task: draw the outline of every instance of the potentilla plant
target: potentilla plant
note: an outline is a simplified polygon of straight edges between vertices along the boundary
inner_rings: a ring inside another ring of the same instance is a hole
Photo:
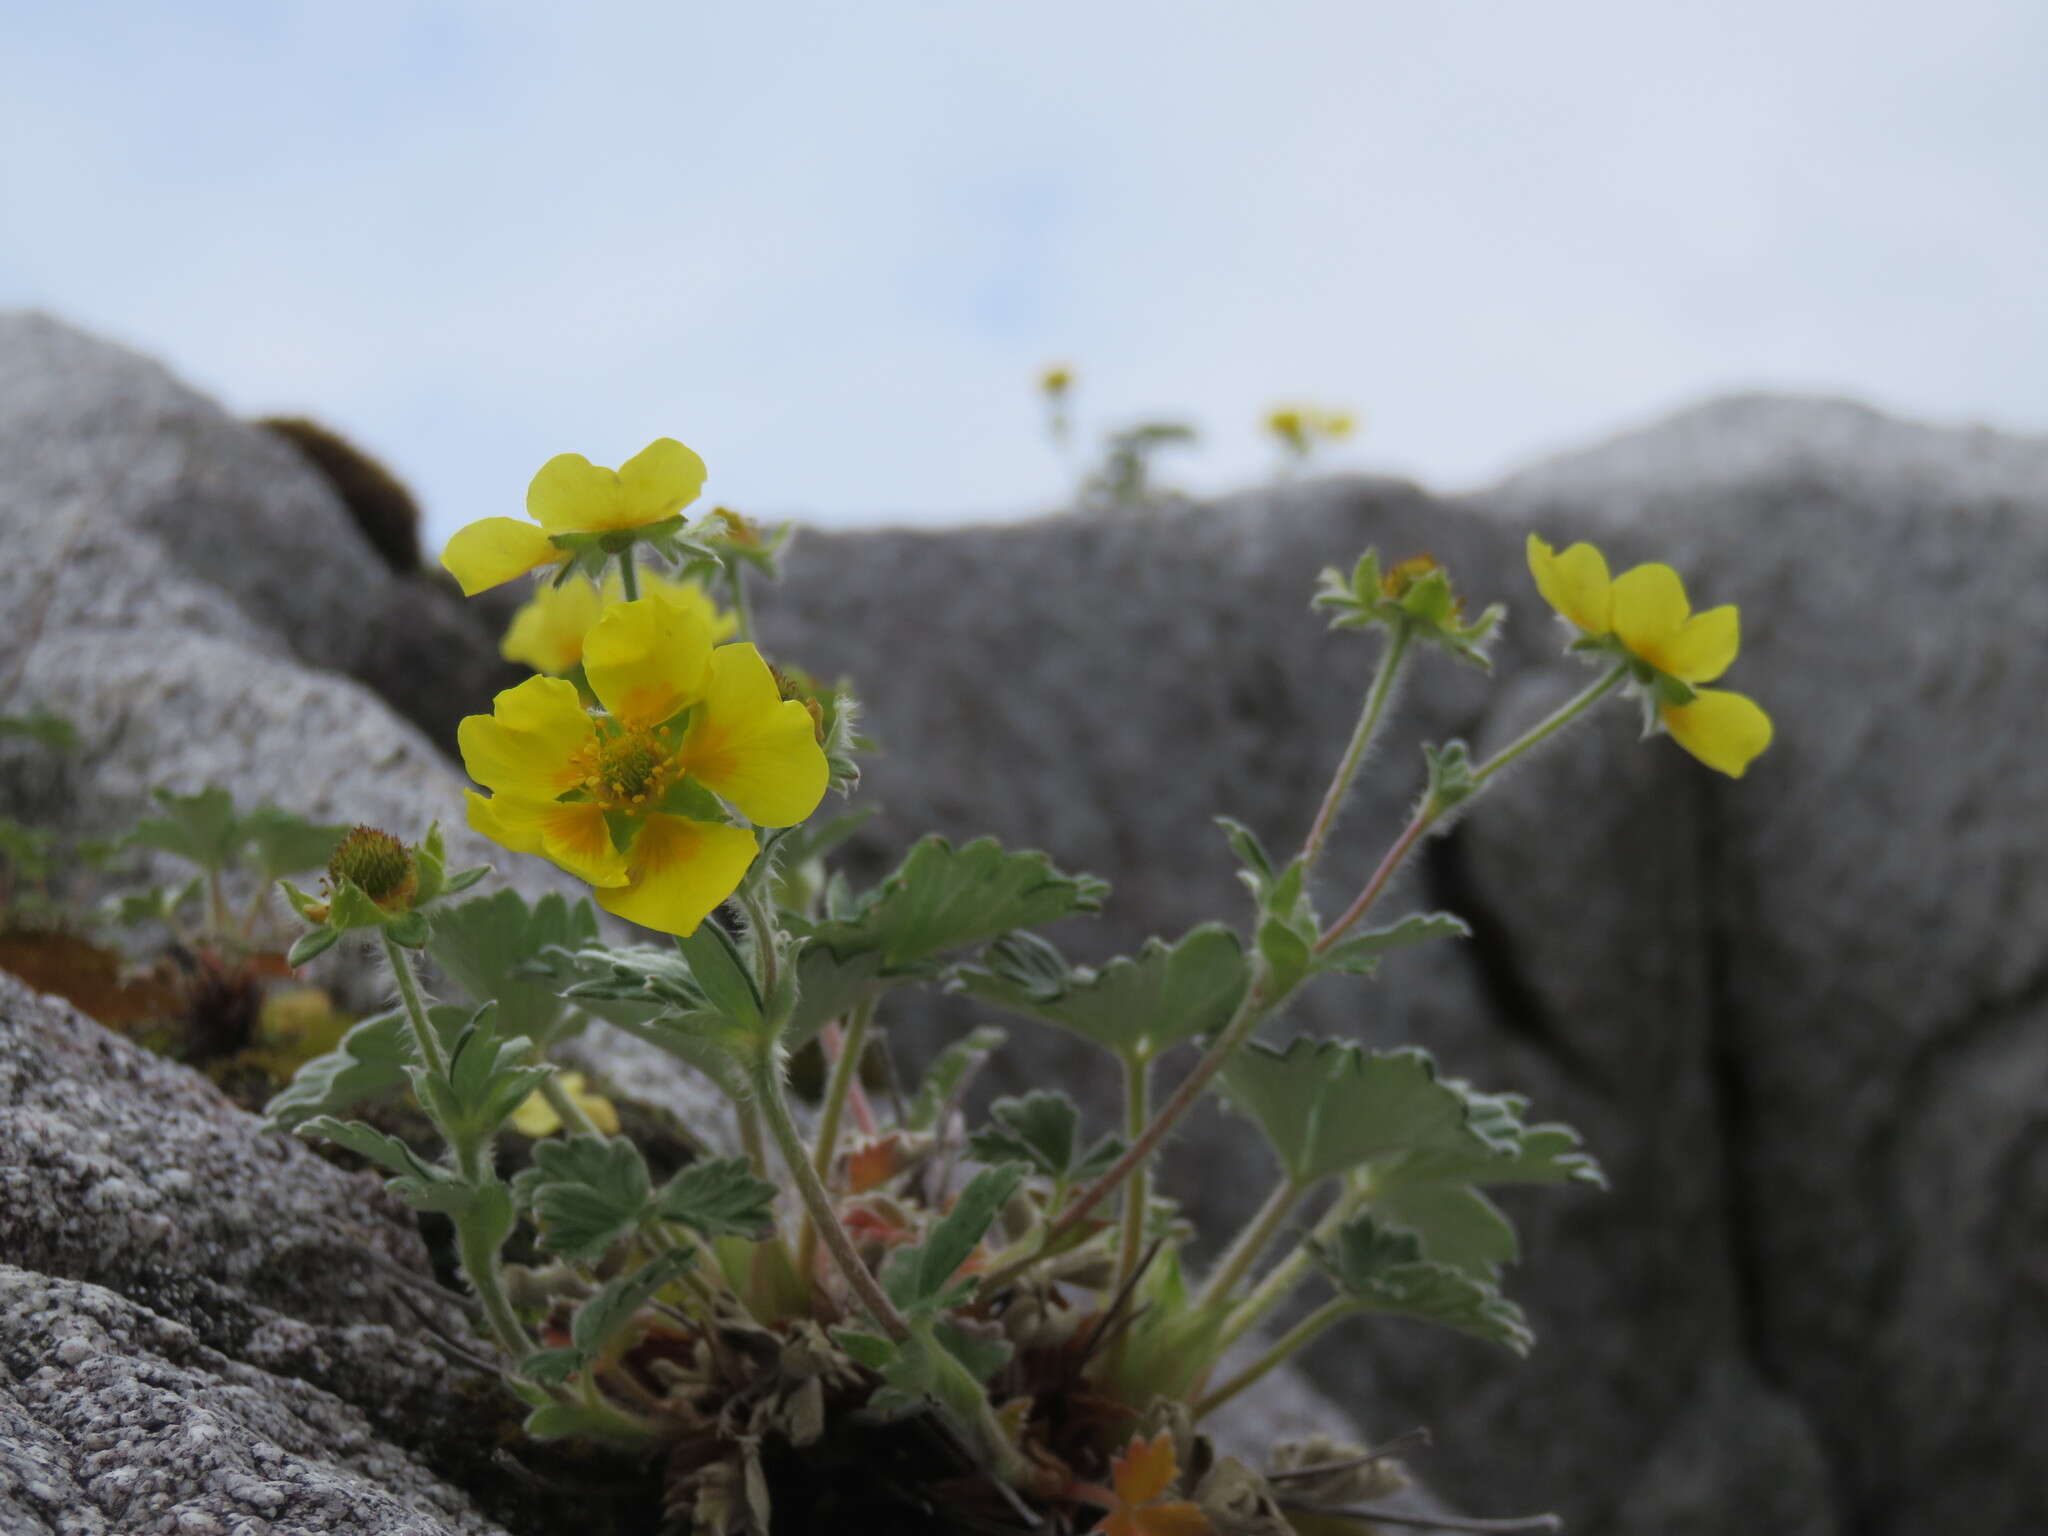
[[[1336,627],[1378,640],[1355,728],[1297,852],[1279,856],[1226,820],[1250,908],[1093,968],[1074,964],[1033,930],[1101,907],[1106,887],[1027,851],[926,837],[878,887],[858,891],[824,863],[858,818],[817,816],[859,777],[854,700],[768,663],[751,637],[747,576],[772,571],[779,542],[730,512],[685,518],[704,476],[696,454],[664,439],[613,472],[565,454],[534,478],[528,523],[493,518],[457,534],[443,560],[470,592],[534,571],[576,599],[525,619],[520,646],[553,671],[510,688],[460,728],[472,827],[511,851],[545,858],[589,885],[596,908],[667,937],[662,943],[606,944],[591,903],[457,894],[440,845],[358,831],[337,855],[323,900],[292,892],[315,951],[349,927],[377,932],[401,1006],[362,1024],[278,1098],[274,1118],[380,1165],[400,1198],[452,1221],[461,1268],[530,1438],[600,1443],[644,1465],[669,1530],[708,1533],[826,1530],[1311,1533],[1412,1522],[1383,1509],[1413,1437],[1373,1450],[1322,1439],[1276,1446],[1258,1466],[1218,1454],[1203,1421],[1313,1340],[1371,1315],[1410,1318],[1524,1352],[1532,1333],[1500,1282],[1517,1237],[1486,1191],[1505,1185],[1601,1181],[1576,1132],[1442,1072],[1426,1051],[1307,1036],[1269,1045],[1270,1025],[1317,976],[1370,977],[1389,952],[1466,933],[1453,913],[1378,913],[1403,863],[1524,756],[1619,691],[1640,699],[1645,727],[1735,777],[1769,744],[1770,721],[1749,699],[1710,688],[1739,648],[1734,608],[1692,614],[1677,574],[1649,564],[1612,578],[1597,550],[1528,542],[1531,571],[1595,674],[1584,689],[1488,758],[1455,740],[1426,747],[1419,800],[1366,883],[1327,915],[1318,877],[1351,789],[1410,666],[1489,666],[1502,608],[1470,612],[1431,558],[1325,572],[1314,600]],[[871,1097],[862,1071],[884,1048],[891,1000],[938,987],[1097,1045],[1125,1085],[1122,1120],[1097,1128],[1056,1084],[996,1100],[977,1124],[962,1114],[968,1080],[1003,1038],[992,1023],[950,1043],[917,1083]],[[547,1059],[552,1046],[596,1016],[674,1054],[730,1097],[738,1139],[660,1178],[633,1140],[604,1133]],[[1187,1113],[1212,1091],[1262,1131],[1274,1154],[1271,1194],[1205,1270],[1191,1262],[1198,1234],[1155,1189]],[[409,1089],[440,1139],[417,1147],[346,1113]],[[508,1119],[538,1100],[559,1127],[514,1171],[498,1142]],[[814,1112],[792,1106],[786,1064],[814,1041],[828,1069]],[[412,969],[422,949],[468,1003],[431,1002]],[[674,581],[647,581],[644,555],[674,566]]]

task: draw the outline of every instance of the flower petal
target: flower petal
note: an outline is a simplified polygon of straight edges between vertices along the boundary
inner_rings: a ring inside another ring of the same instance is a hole
[[[737,615],[719,608],[713,598],[694,580],[672,580],[651,569],[642,569],[638,574],[640,590],[645,596],[658,598],[686,611],[702,615],[713,642],[726,640],[737,631]],[[619,599],[620,587],[616,572],[608,572],[605,590],[608,598],[614,601]]]
[[[534,677],[496,695],[491,716],[467,716],[458,726],[458,746],[470,777],[490,789],[532,800],[549,801],[580,784],[585,771],[577,762],[578,754],[595,740],[595,725],[581,705],[574,685],[562,679]]]
[[[626,860],[614,847],[604,810],[592,802],[543,802],[501,795],[486,801],[477,795],[470,798],[471,827],[516,851],[538,853],[584,881],[599,887],[623,886],[628,878]]]
[[[1710,682],[1722,675],[1737,657],[1740,645],[1739,613],[1735,605],[1723,605],[1688,619],[1675,633],[1655,647],[1655,652],[1644,657],[1660,670],[1691,685]]]
[[[1690,705],[1665,707],[1661,712],[1664,725],[1678,744],[1705,764],[1733,778],[1741,778],[1751,762],[1770,745],[1775,730],[1766,711],[1744,695],[1712,689],[1699,691]]]
[[[558,587],[550,583],[541,584],[514,616],[500,645],[501,654],[508,660],[524,663],[542,673],[558,675],[568,672],[581,661],[586,633],[599,617],[602,602],[597,587],[586,578],[577,575]]]
[[[628,854],[628,883],[621,887],[595,891],[598,904],[611,913],[657,931],[686,936],[739,886],[758,851],[754,834],[746,829],[657,814],[647,817]]]
[[[1656,666],[1658,650],[1683,627],[1691,612],[1679,575],[1668,565],[1653,563],[1638,566],[1616,577],[1612,585],[1612,620],[1614,631],[1629,651]]]
[[[1560,554],[1533,532],[1526,543],[1527,560],[1542,597],[1560,614],[1588,635],[1604,635],[1612,629],[1612,586],[1606,561],[1598,549],[1588,543],[1576,543]]]
[[[772,672],[751,643],[720,646],[712,652],[709,688],[683,742],[680,755],[686,771],[758,825],[776,827],[794,825],[809,816],[823,798],[829,779],[829,766],[817,739],[813,718],[799,701],[783,700]]]
[[[603,530],[630,525],[625,513],[625,494],[616,471],[592,464],[581,454],[567,453],[550,458],[530,481],[527,497],[528,516],[549,532],[575,532]]]
[[[680,607],[657,597],[609,607],[585,637],[583,654],[587,678],[594,694],[610,713],[630,728],[647,730],[705,696],[712,662],[711,623],[702,612]]]
[[[660,521],[674,515],[699,495],[708,473],[698,454],[673,438],[659,438],[623,464],[617,474],[623,488],[622,508],[630,517],[629,527]]]
[[[440,557],[442,566],[455,577],[465,595],[472,596],[555,561],[561,555],[545,531],[534,524],[509,517],[492,517],[473,522],[458,530],[449,540]]]

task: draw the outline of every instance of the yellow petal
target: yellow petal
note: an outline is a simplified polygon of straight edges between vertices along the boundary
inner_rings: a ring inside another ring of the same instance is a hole
[[[1176,1450],[1170,1433],[1162,1429],[1150,1442],[1134,1437],[1126,1451],[1112,1460],[1113,1489],[1121,1501],[1132,1506],[1148,1504],[1162,1496],[1178,1474]]]
[[[507,816],[502,812],[513,802],[501,797],[488,797],[471,790],[465,791],[468,824],[476,832],[516,852],[537,854],[541,852],[541,836],[532,814]]]
[[[1689,684],[1709,683],[1723,674],[1736,658],[1740,644],[1739,614],[1735,605],[1724,605],[1690,618],[1674,633],[1644,657],[1660,670]]]
[[[530,1093],[510,1118],[509,1124],[513,1130],[522,1135],[536,1140],[553,1135],[562,1129],[562,1123],[552,1105],[541,1091],[537,1089]]]
[[[773,675],[753,644],[721,645],[712,652],[710,686],[682,744],[681,756],[686,771],[758,825],[776,827],[794,825],[810,815],[824,796],[830,772],[810,714],[800,702],[783,700]]]
[[[709,622],[704,615],[653,597],[608,608],[584,639],[585,672],[593,693],[612,715],[633,729],[651,729],[704,696],[711,665],[712,647]]]
[[[618,475],[623,488],[623,504],[633,526],[660,521],[674,515],[698,496],[707,476],[706,466],[695,452],[672,438],[659,438],[621,466]]]
[[[1588,635],[1604,635],[1612,629],[1612,588],[1607,565],[1599,550],[1587,543],[1574,544],[1560,554],[1533,532],[1528,538],[1526,548],[1528,563],[1542,597],[1560,614]]]
[[[465,595],[474,595],[555,561],[561,555],[542,528],[510,517],[490,517],[468,524],[453,535],[441,554],[441,564],[456,578]]]
[[[619,1129],[619,1120],[615,1106],[604,1096],[588,1088],[586,1079],[581,1072],[568,1071],[557,1074],[558,1087],[586,1114],[600,1134],[615,1135]],[[546,1095],[535,1089],[512,1115],[510,1125],[521,1134],[536,1140],[563,1130],[563,1123]]]
[[[1637,566],[1615,579],[1612,585],[1612,620],[1615,633],[1631,652],[1654,665],[1660,648],[1678,634],[1691,614],[1681,579],[1669,565],[1653,563]]]
[[[657,813],[647,818],[629,852],[629,882],[622,887],[595,891],[598,904],[613,914],[657,931],[686,936],[739,886],[758,851],[754,834],[744,829]]]
[[[550,458],[534,476],[527,492],[528,515],[549,533],[599,531],[627,525],[624,516],[625,495],[616,471],[592,464],[580,454],[566,453]]]
[[[587,579],[577,576],[558,587],[545,582],[515,614],[501,644],[501,654],[508,660],[524,663],[539,672],[556,675],[568,672],[581,661],[587,632],[600,615],[601,600],[597,587]]]
[[[538,802],[503,795],[495,797],[481,809],[472,801],[471,826],[511,848],[540,854],[584,881],[600,887],[622,886],[628,878],[625,858],[615,850],[603,810],[591,802]],[[479,821],[487,816],[489,826]]]
[[[491,716],[467,716],[458,726],[458,746],[470,777],[492,790],[545,802],[579,785],[585,771],[576,759],[595,740],[595,725],[579,701],[575,685],[561,679],[534,677],[496,695]]]
[[[703,617],[713,642],[726,640],[737,631],[737,616],[721,609],[699,583],[687,580],[681,581],[670,579],[651,569],[642,569],[637,576],[642,596],[657,598]],[[608,601],[621,601],[621,588],[615,569],[607,574],[605,591]]]
[[[1678,744],[1708,766],[1734,778],[1741,778],[1751,762],[1767,748],[1774,736],[1773,725],[1765,710],[1744,695],[1712,689],[1698,692],[1690,705],[1664,707],[1662,721]]]

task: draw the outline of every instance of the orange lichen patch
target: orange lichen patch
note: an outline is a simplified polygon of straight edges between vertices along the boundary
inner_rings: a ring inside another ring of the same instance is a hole
[[[131,1034],[181,1014],[187,1006],[187,995],[175,977],[157,971],[134,977],[123,977],[121,957],[77,935],[56,930],[13,930],[0,933],[0,970],[10,971],[38,991],[57,994],[105,1026]]]

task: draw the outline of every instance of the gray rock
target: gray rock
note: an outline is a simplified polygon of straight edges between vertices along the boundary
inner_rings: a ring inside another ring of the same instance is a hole
[[[38,313],[0,313],[0,530],[10,554],[0,574],[0,610],[12,616],[6,651],[0,651],[0,707],[10,707],[8,679],[20,656],[41,635],[82,628],[116,632],[142,650],[163,630],[193,631],[370,681],[417,721],[426,720],[452,745],[452,722],[479,682],[501,688],[518,677],[495,656],[495,636],[442,585],[419,576],[394,576],[353,523],[333,488],[281,437],[233,417],[153,362]]]
[[[1638,745],[1621,710],[1518,771],[1405,881],[1406,904],[1453,905],[1476,920],[1477,943],[1400,956],[1373,990],[1326,983],[1295,1015],[1309,1029],[1428,1044],[1456,1071],[1583,1126],[1616,1179],[1612,1196],[1545,1190],[1514,1199],[1531,1260],[1514,1281],[1546,1340],[1526,1367],[1418,1330],[1358,1325],[1310,1362],[1320,1380],[1379,1433],[1422,1419],[1440,1432],[1428,1473],[1458,1503],[1484,1513],[1560,1507],[1581,1531],[1731,1527],[1768,1508],[1774,1531],[2043,1527],[2048,1378],[2010,1363],[2048,1357],[2048,1313],[2028,1299],[2048,1267],[2044,1228],[2042,978],[2048,975],[2048,774],[2039,761],[2039,700],[2048,692],[2048,443],[1912,426],[1848,404],[1749,397],[1721,402],[1455,502],[1383,482],[1329,482],[1154,515],[1058,519],[1021,527],[807,536],[764,621],[777,648],[815,670],[856,675],[884,745],[870,787],[889,812],[854,858],[873,873],[925,827],[1040,846],[1116,885],[1110,912],[1065,937],[1087,959],[1237,907],[1229,863],[1206,818],[1227,811],[1284,848],[1300,837],[1370,661],[1302,611],[1316,569],[1374,542],[1390,555],[1432,549],[1474,598],[1515,603],[1497,694],[1435,667],[1412,686],[1408,722],[1378,754],[1328,863],[1327,900],[1354,889],[1416,792],[1416,736],[1502,741],[1575,685],[1521,560],[1524,532],[1603,540],[1616,564],[1670,558],[1703,600],[1743,604],[1747,650],[1729,684],[1759,695],[1778,718],[1779,742],[1743,784],[1717,779],[1666,742]],[[1239,1125],[1214,1115],[1189,1137],[1168,1186],[1210,1223],[1232,1221],[1262,1195],[1268,1161]],[[1086,1048],[1023,1031],[988,1091],[1102,1080]],[[952,1002],[914,1011],[898,1037],[952,1032],[977,1015]]]
[[[460,1309],[433,1285],[414,1223],[371,1176],[346,1174],[234,1108],[197,1075],[121,1041],[72,1009],[0,974],[0,1232],[8,1265],[0,1274],[0,1411],[10,1420],[0,1461],[0,1509],[32,1531],[182,1532],[187,1530],[330,1531],[454,1532],[495,1530],[443,1476],[476,1469],[489,1453],[475,1431],[515,1411],[489,1381],[427,1345],[429,1328],[461,1341],[469,1334]]]
[[[381,1436],[364,1413],[316,1385],[236,1361],[202,1345],[196,1333],[104,1287],[0,1266],[0,1524],[13,1536],[494,1536],[502,1529],[480,1515],[465,1496]]]

